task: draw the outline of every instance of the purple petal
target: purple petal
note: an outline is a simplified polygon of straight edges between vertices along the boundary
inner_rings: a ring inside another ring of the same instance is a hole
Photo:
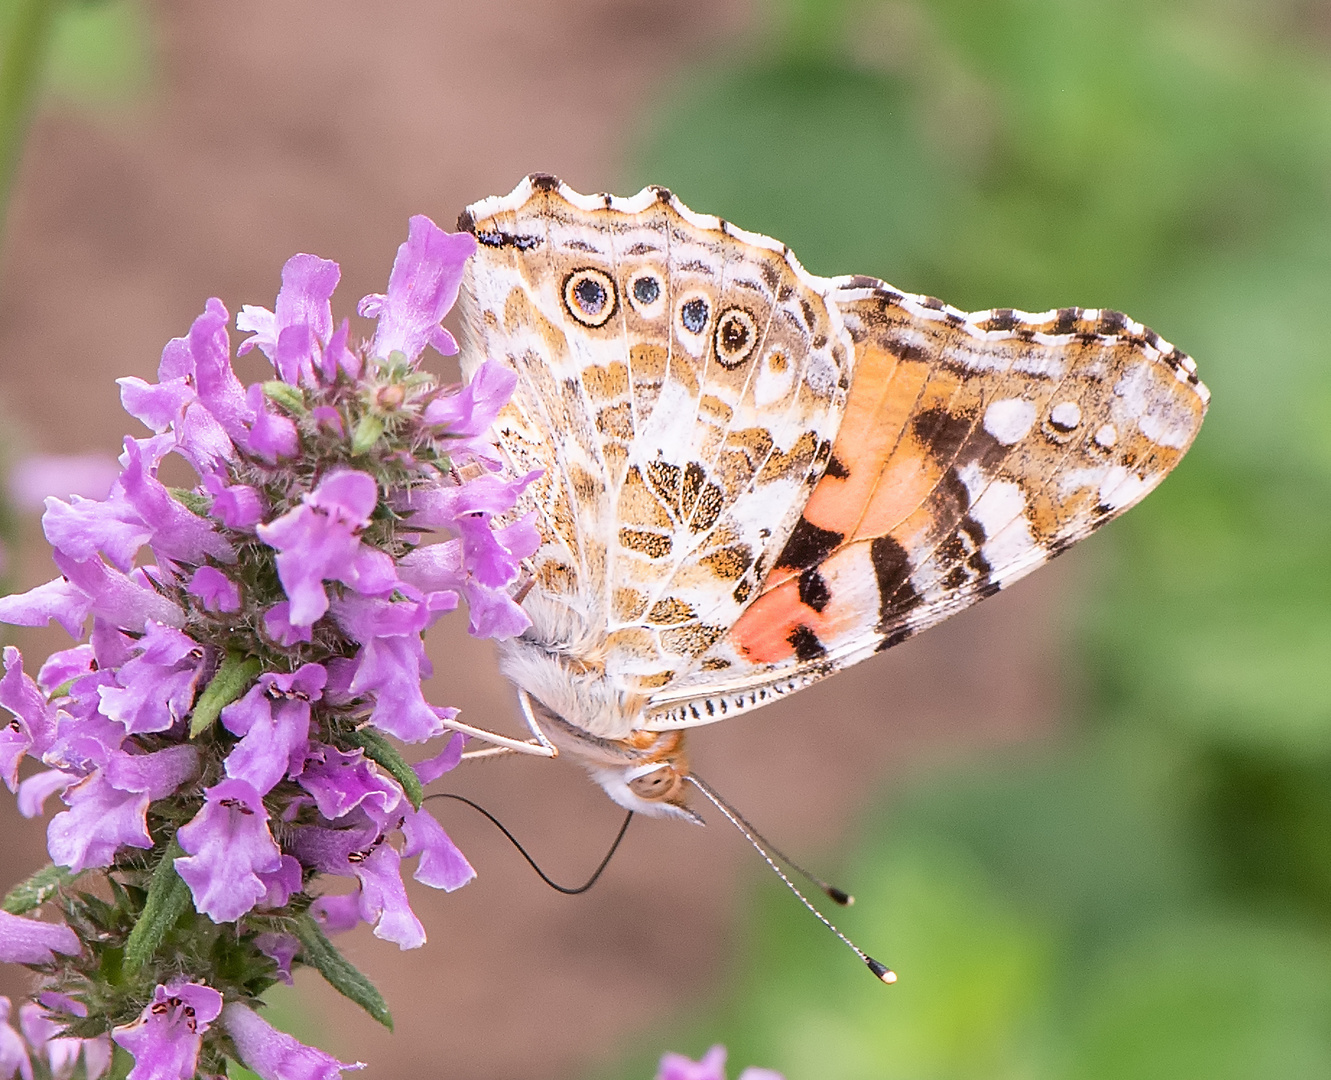
[[[342,1070],[364,1068],[362,1063],[346,1064],[317,1049],[304,1045],[291,1036],[277,1030],[246,1006],[233,1002],[227,1005],[223,1013],[222,1022],[238,1052],[242,1063],[264,1080],[336,1080]]]
[[[128,438],[125,442],[125,469],[122,479],[126,498],[138,514],[152,529],[151,544],[159,559],[166,558],[188,563],[200,563],[207,556],[224,563],[235,562],[235,550],[214,528],[212,523],[187,509],[156,478],[157,462],[152,458],[145,458],[143,442]]]
[[[239,587],[219,570],[211,566],[201,566],[195,571],[187,587],[188,591],[202,601],[204,609],[208,611],[230,613],[240,611],[241,601]]]
[[[231,733],[243,736],[226,759],[225,768],[228,776],[246,781],[261,795],[265,795],[285,776],[301,773],[308,751],[311,713],[310,698],[318,699],[323,679],[299,696],[285,697],[282,692],[290,690],[294,675],[282,677],[266,674],[239,700],[225,707],[221,714],[222,723]],[[306,665],[300,672],[316,671],[320,677],[327,676],[321,665]],[[289,685],[275,689],[278,678],[284,678]]]
[[[457,393],[439,396],[429,403],[422,415],[423,423],[447,427],[447,437],[465,438],[478,438],[486,434],[500,411],[510,398],[517,382],[517,373],[494,361],[485,361],[475,372],[470,382]]]
[[[262,384],[252,384],[247,393],[247,404],[254,418],[248,434],[239,441],[253,453],[271,464],[276,463],[279,459],[295,457],[299,450],[299,439],[295,425],[290,419],[273,411],[266,401]]]
[[[333,323],[330,300],[341,276],[338,263],[308,254],[298,254],[291,257],[283,267],[281,288],[276,300],[276,322],[279,327],[306,325],[321,343],[327,341],[332,333]]]
[[[212,298],[207,303],[204,313],[197,318],[191,328],[188,340],[189,349],[193,362],[193,374],[200,401],[232,440],[241,441],[245,438],[247,426],[253,420],[254,410],[247,401],[244,388],[231,369],[229,337],[226,329],[229,315],[219,299]]]
[[[179,630],[150,622],[139,644],[139,654],[121,665],[115,674],[117,686],[98,686],[101,714],[124,725],[128,734],[152,733],[168,730],[189,712],[192,705],[203,658],[203,648]]]
[[[450,892],[466,884],[476,876],[476,872],[434,817],[424,810],[406,812],[401,828],[407,841],[402,853],[403,857],[422,856],[413,878],[427,885]]]
[[[94,655],[91,644],[82,644],[72,648],[51,653],[41,667],[37,679],[38,686],[47,694],[51,694],[59,687],[73,679],[85,675],[92,670]]]
[[[31,677],[25,674],[21,655],[16,647],[5,646],[3,652],[5,674],[0,680],[0,705],[14,715],[26,748],[38,756],[43,755],[53,742],[56,732],[56,714],[47,701],[46,696]],[[11,791],[16,790],[18,758],[3,766],[4,776]],[[14,731],[12,724],[5,732]]]
[[[44,812],[46,800],[53,794],[62,792],[81,778],[77,774],[54,769],[33,774],[18,785],[17,804],[22,817],[31,818],[39,816]]]
[[[456,352],[456,347],[439,323],[455,302],[462,279],[466,261],[476,249],[476,239],[468,233],[447,234],[426,217],[418,214],[410,219],[408,240],[400,246],[391,272],[387,294],[363,298],[359,307],[360,314],[378,317],[378,326],[370,351],[374,357],[387,358],[393,351],[401,351],[410,362],[417,359],[428,342],[446,355]]]
[[[13,625],[34,627],[48,625],[53,618],[73,637],[81,636],[84,620],[94,604],[91,597],[64,578],[60,577],[21,593],[0,597],[0,621]]]
[[[426,942],[426,935],[423,927],[410,908],[400,874],[400,856],[390,843],[380,844],[361,861],[354,865],[354,872],[361,884],[359,903],[361,919],[374,925],[375,936],[398,944],[401,949],[418,948]]]
[[[288,985],[294,985],[291,969],[291,964],[300,947],[298,939],[289,934],[267,932],[258,935],[255,939],[255,944],[258,949],[277,963],[277,976]]]
[[[17,1070],[24,1080],[33,1080],[33,1074],[26,1044],[22,1036],[10,1026],[9,1022],[12,1004],[7,997],[0,997],[0,1077],[4,1080],[12,1080]]]
[[[434,614],[425,603],[415,600],[394,602],[380,597],[365,597],[354,594],[348,594],[332,603],[333,616],[339,627],[356,642],[365,643],[378,637],[418,635],[431,623]]]
[[[272,606],[264,613],[263,620],[264,631],[269,638],[283,647],[289,647],[300,642],[309,643],[312,639],[311,625],[294,626],[290,620],[290,603],[286,600]]]
[[[315,900],[310,909],[311,915],[326,935],[332,936],[351,930],[360,923],[360,904],[359,891],[353,893],[338,895],[324,895]]]
[[[137,552],[153,537],[153,529],[124,497],[123,491],[117,491],[113,499],[101,501],[73,497],[69,504],[54,498],[48,498],[42,520],[44,534],[51,545],[72,558],[89,559],[101,551],[119,569],[126,571],[132,566]]]
[[[715,1045],[696,1063],[682,1055],[671,1053],[664,1054],[659,1065],[656,1080],[726,1080],[725,1067],[727,1054],[724,1046]]]
[[[54,953],[77,955],[83,950],[78,938],[71,928],[63,924],[55,924],[24,918],[0,911],[0,962],[39,965],[54,963]]]
[[[268,888],[258,875],[282,869],[282,854],[267,828],[268,814],[259,793],[243,780],[227,779],[205,791],[207,803],[191,822],[177,830],[177,838],[189,857],[177,858],[174,864],[178,874],[192,890],[195,908],[217,923],[234,922],[267,896]]]
[[[365,808],[375,820],[384,821],[404,802],[403,790],[397,782],[381,774],[359,749],[349,753],[325,746],[310,758],[298,782],[314,798],[321,815],[330,820],[340,818],[359,806]]]
[[[176,378],[156,384],[151,384],[138,377],[123,377],[116,380],[121,388],[121,400],[124,410],[155,432],[160,434],[179,421],[188,405],[198,399],[195,391],[185,378]]]
[[[422,784],[427,785],[458,766],[468,738],[462,733],[452,732],[444,749],[433,757],[416,763],[412,766]],[[451,719],[457,710],[435,710],[446,712],[446,718]]]
[[[134,1056],[135,1063],[126,1080],[192,1080],[196,1072],[203,1035],[222,1011],[222,995],[203,984],[176,981],[156,987],[153,1000],[136,1021],[113,1029],[111,1038]]]
[[[323,355],[322,364],[322,373],[327,381],[332,382],[336,377],[339,367],[352,380],[359,380],[362,368],[361,359],[348,345],[350,334],[350,319],[344,318],[333,334]]]
[[[263,899],[257,906],[267,909],[276,909],[285,907],[293,894],[303,890],[303,876],[300,862],[294,856],[283,854],[279,870],[263,873],[259,875],[267,890]]]
[[[52,557],[67,581],[92,601],[88,606],[91,612],[117,628],[136,633],[142,632],[147,621],[152,620],[165,625],[179,627],[184,624],[184,612],[171,601],[146,584],[140,584],[136,577],[124,574],[108,566],[96,557],[85,560],[73,560],[55,550]]]
[[[221,520],[227,527],[240,530],[249,529],[262,520],[265,510],[265,502],[262,496],[255,488],[244,485],[225,485],[211,478],[207,488],[214,497],[210,513]]]
[[[150,800],[146,792],[128,792],[116,788],[98,771],[66,792],[64,798],[70,809],[56,815],[48,825],[48,852],[53,862],[78,873],[89,867],[109,866],[121,845],[149,849],[154,845],[146,827],[146,812]]]
[[[361,649],[359,665],[350,689],[354,697],[372,692],[376,701],[369,720],[379,729],[406,742],[421,742],[440,734],[444,727],[422,696],[421,669],[424,653],[419,637],[374,638]]]

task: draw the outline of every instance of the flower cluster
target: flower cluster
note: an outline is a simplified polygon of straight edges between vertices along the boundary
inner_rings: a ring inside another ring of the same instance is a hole
[[[303,963],[383,1020],[388,1013],[374,988],[340,956],[325,935],[363,921],[403,949],[422,945],[426,932],[406,901],[401,862],[415,857],[414,879],[447,891],[465,884],[474,872],[435,819],[421,808],[422,788],[458,763],[465,738],[449,730],[455,711],[426,702],[421,681],[431,675],[421,633],[465,599],[474,635],[513,636],[529,624],[510,594],[539,538],[531,522],[511,512],[527,481],[502,475],[484,436],[514,386],[512,373],[487,363],[464,389],[446,389],[418,365],[427,344],[447,355],[458,348],[440,322],[455,300],[474,241],[416,216],[394,263],[386,293],[363,298],[359,313],[378,320],[369,344],[353,343],[348,319],[335,324],[330,303],[340,268],[309,254],[288,260],[274,310],[245,306],[236,318],[241,354],[257,348],[272,364],[277,378],[244,386],[233,370],[228,312],[217,298],[162,354],[157,382],[120,379],[122,404],[153,433],[125,440],[119,475],[105,498],[47,499],[43,524],[60,576],[23,594],[0,598],[0,620],[27,627],[57,622],[82,643],[49,656],[33,677],[16,648],[5,648],[0,703],[13,717],[0,734],[0,774],[30,818],[57,794],[65,805],[48,823],[50,867],[7,896],[0,918],[0,958],[40,972],[38,997],[21,1011],[26,1044],[0,1023],[0,1068],[44,1054],[54,1076],[81,1054],[87,1077],[101,1075],[115,1052],[132,1056],[131,1080],[173,1080],[221,1073],[232,1056],[268,1080],[334,1076],[346,1066],[271,1029],[253,1009],[261,992]],[[189,463],[198,479],[191,488],[168,487],[158,474],[170,454]],[[390,739],[439,745],[412,767]],[[354,880],[353,892],[321,895],[315,879],[332,874]],[[20,917],[48,900],[59,906],[63,924]]]

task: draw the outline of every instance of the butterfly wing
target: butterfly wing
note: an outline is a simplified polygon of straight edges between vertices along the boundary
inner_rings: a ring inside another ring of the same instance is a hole
[[[692,669],[738,619],[784,548],[808,497],[826,468],[846,404],[855,347],[838,306],[827,299],[833,283],[806,274],[784,246],[687,210],[667,190],[650,188],[630,199],[578,195],[552,178],[534,175],[511,195],[472,206],[463,220],[480,242],[464,285],[464,373],[470,375],[483,357],[505,364],[519,375],[518,387],[496,423],[499,446],[515,470],[544,469],[518,511],[536,510],[543,543],[532,563],[534,584],[524,603],[542,646],[576,658],[626,695],[646,695]]]
[[[1139,501],[1177,464],[1197,433],[1210,398],[1191,360],[1149,330],[1112,311],[1064,309],[1036,316],[1002,309],[967,316],[930,298],[905,295],[871,278],[840,279],[833,297],[856,344],[855,380],[828,470],[815,488],[760,594],[693,672],[652,697],[645,727],[657,730],[711,722],[796,690],[899,642],[1015,581]]]

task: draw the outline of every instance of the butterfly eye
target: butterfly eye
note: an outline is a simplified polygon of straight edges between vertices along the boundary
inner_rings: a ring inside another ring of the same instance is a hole
[[[614,285],[610,278],[599,270],[584,268],[573,272],[566,279],[563,292],[566,307],[575,320],[587,326],[598,327],[604,324],[614,312],[616,305],[616,297]]]
[[[707,325],[709,310],[707,301],[699,297],[695,297],[685,302],[680,309],[680,320],[684,329],[691,334],[701,334]]]
[[[719,362],[728,369],[733,369],[743,363],[753,351],[757,338],[755,322],[749,313],[739,308],[731,308],[724,313],[718,322],[715,338],[716,354]]]

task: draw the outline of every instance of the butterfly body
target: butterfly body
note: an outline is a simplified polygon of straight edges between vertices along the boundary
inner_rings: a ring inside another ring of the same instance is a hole
[[[682,730],[756,708],[880,651],[1009,584],[1139,500],[1179,461],[1201,423],[1208,397],[1189,358],[1117,312],[1068,308],[1035,316],[1004,309],[970,315],[866,277],[822,278],[806,273],[784,245],[690,211],[665,189],[649,188],[629,199],[581,195],[538,173],[509,195],[472,205],[460,221],[480,242],[462,291],[464,375],[489,358],[513,369],[519,384],[495,425],[498,447],[518,474],[541,469],[518,513],[534,511],[542,538],[523,603],[533,627],[503,647],[502,670],[536,702],[552,741],[584,762],[615,801],[643,812],[691,816],[684,806]]]

